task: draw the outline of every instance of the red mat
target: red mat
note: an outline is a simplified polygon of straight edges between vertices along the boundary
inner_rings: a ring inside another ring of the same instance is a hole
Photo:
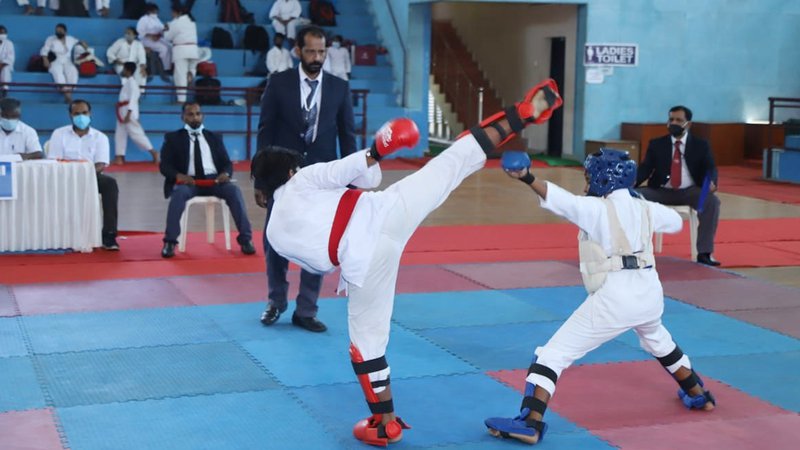
[[[529,262],[482,264],[454,265],[445,266],[450,270],[491,289],[513,289],[538,287],[571,286],[582,284],[579,272],[574,266],[558,262],[535,261]]]
[[[15,411],[0,413],[0,433],[3,450],[50,450],[63,449],[51,409],[34,409],[36,410]]]
[[[762,180],[762,167],[736,166],[719,166],[720,190],[721,192],[772,201],[794,204],[800,204],[800,185],[796,184],[768,181]]]
[[[784,334],[790,336],[800,339],[800,306],[794,307],[756,310],[750,310],[732,311],[724,312],[725,315]]]
[[[724,279],[693,281],[671,281],[663,283],[665,295],[713,311],[727,311],[778,308],[793,307],[800,306],[800,289],[770,283],[747,278],[735,278],[731,279]]]

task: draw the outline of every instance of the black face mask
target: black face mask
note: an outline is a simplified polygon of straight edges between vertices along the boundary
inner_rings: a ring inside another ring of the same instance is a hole
[[[676,138],[680,136],[684,133],[684,127],[681,126],[676,124],[669,124],[668,126],[669,134]]]
[[[56,32],[56,34],[55,34],[57,38],[61,39],[65,37],[65,33],[61,32]]]

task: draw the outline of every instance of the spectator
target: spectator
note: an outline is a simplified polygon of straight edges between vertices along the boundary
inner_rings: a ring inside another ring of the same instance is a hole
[[[18,5],[24,7],[25,11],[24,10],[24,15],[44,15],[44,10],[47,4],[47,0],[37,0],[37,7],[35,8],[30,4],[29,0],[17,0]]]
[[[172,57],[174,65],[173,76],[174,84],[177,89],[177,102],[181,104],[185,103],[187,94],[184,88],[194,81],[199,55],[196,23],[183,10],[181,6],[173,6],[172,10],[173,20],[169,23],[164,36],[166,41],[170,42],[172,46]]]
[[[351,59],[350,54],[347,48],[342,47],[343,39],[341,35],[337,35],[333,39],[331,46],[328,50],[327,61],[330,61],[328,70],[334,75],[345,80],[349,80],[351,69]]]
[[[37,133],[34,129],[20,120],[21,114],[21,105],[20,101],[12,98],[5,98],[0,101],[0,141],[0,155],[7,154],[19,154],[24,160],[33,159],[41,159],[43,154]]]
[[[117,122],[115,132],[115,164],[124,164],[128,137],[141,149],[149,152],[154,162],[158,163],[158,154],[147,137],[139,121],[139,108],[140,86],[132,75],[140,70],[134,62],[125,62],[121,73],[122,85],[116,107]]]
[[[15,58],[15,48],[13,42],[8,39],[7,30],[5,26],[0,25],[0,98],[5,97],[8,91],[8,86],[5,84],[12,82],[12,75]]]
[[[134,27],[126,27],[124,37],[117,39],[107,51],[107,58],[117,74],[121,75],[124,63],[129,62],[134,63],[137,68],[134,72],[133,77],[139,86],[145,86],[147,81],[147,68],[146,53],[143,44],[137,40],[138,33]]]
[[[55,83],[61,85],[67,84],[74,85],[78,83],[78,70],[72,60],[74,48],[77,44],[87,49],[89,48],[85,41],[80,41],[76,38],[67,34],[67,28],[65,24],[60,23],[55,26],[55,34],[47,38],[40,52],[44,65],[52,76]],[[73,86],[65,86],[60,89],[64,93],[65,102],[71,103]]]
[[[269,14],[269,19],[272,20],[272,26],[276,33],[280,33],[290,37],[290,45],[293,45],[292,39],[296,36],[296,29],[298,24],[298,20],[303,12],[299,0],[276,0],[271,8]]]
[[[90,126],[91,120],[91,106],[88,101],[77,99],[70,103],[69,110],[72,124],[54,130],[50,139],[48,158],[53,159],[78,161],[79,160],[94,162],[97,174],[98,189],[102,199],[103,216],[102,245],[105,250],[119,251],[119,246],[116,241],[117,231],[117,221],[118,187],[115,179],[102,173],[109,162],[109,141],[107,136],[98,130]]]
[[[284,71],[293,67],[293,63],[290,51],[283,47],[285,36],[280,33],[276,33],[274,37],[274,46],[267,52],[266,63],[268,74],[271,74]]]
[[[233,167],[221,136],[205,129],[203,125],[203,116],[200,105],[195,102],[187,102],[182,107],[182,118],[185,124],[184,128],[165,135],[161,153],[160,171],[165,176],[164,193],[169,202],[164,243],[161,254],[164,259],[174,257],[174,249],[180,234],[180,219],[188,201],[197,196],[212,196],[224,199],[229,208],[239,232],[237,240],[244,254],[251,255],[256,253],[252,240],[252,232],[240,188],[231,182]],[[201,186],[200,180],[210,184]]]
[[[110,11],[110,0],[95,0],[97,14],[101,17],[108,18]],[[88,1],[85,0],[85,3],[88,4]],[[87,8],[88,10],[88,5]]]
[[[154,52],[158,55],[162,68],[161,72],[170,70],[172,65],[170,45],[163,39],[165,27],[158,16],[159,10],[158,6],[149,2],[146,6],[146,14],[139,18],[136,26],[136,30],[144,47],[148,50]],[[151,70],[150,73],[153,74],[157,72]]]

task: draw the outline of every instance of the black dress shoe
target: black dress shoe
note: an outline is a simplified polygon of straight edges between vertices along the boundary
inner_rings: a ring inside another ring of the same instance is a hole
[[[177,244],[170,242],[165,242],[163,247],[161,253],[162,258],[171,258],[175,256],[175,245]]]
[[[711,258],[711,254],[709,253],[700,253],[697,257],[697,262],[705,265],[712,266],[720,266],[721,264],[720,262],[715,260]]]
[[[269,326],[275,323],[279,318],[282,313],[283,312],[273,306],[271,306],[263,312],[260,320],[263,325]]]
[[[243,254],[248,255],[252,255],[256,253],[256,250],[252,242],[253,241],[247,241],[246,243],[240,244],[241,250]]]
[[[327,327],[321,322],[314,317],[300,317],[293,313],[292,320],[292,324],[299,327],[303,328],[309,331],[316,332],[323,332],[327,330]]]

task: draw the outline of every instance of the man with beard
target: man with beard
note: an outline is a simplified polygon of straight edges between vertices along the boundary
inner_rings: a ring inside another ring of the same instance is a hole
[[[297,32],[296,50],[300,56],[301,64],[296,70],[288,70],[274,74],[270,77],[262,98],[258,137],[258,148],[281,147],[296,151],[304,157],[304,166],[337,159],[337,137],[342,158],[356,151],[351,93],[348,82],[323,71],[322,67],[326,57],[326,39],[324,31],[317,27],[308,27]],[[287,308],[288,284],[286,277],[289,262],[272,249],[265,235],[264,242],[267,264],[268,294],[268,307],[261,317],[263,325],[273,325]],[[325,324],[316,319],[318,297],[322,282],[322,276],[302,270],[300,280],[300,287],[292,323],[309,331],[322,332],[326,330]],[[256,184],[255,195],[257,204],[268,209],[267,219],[268,223],[272,206],[263,193],[264,189]]]

